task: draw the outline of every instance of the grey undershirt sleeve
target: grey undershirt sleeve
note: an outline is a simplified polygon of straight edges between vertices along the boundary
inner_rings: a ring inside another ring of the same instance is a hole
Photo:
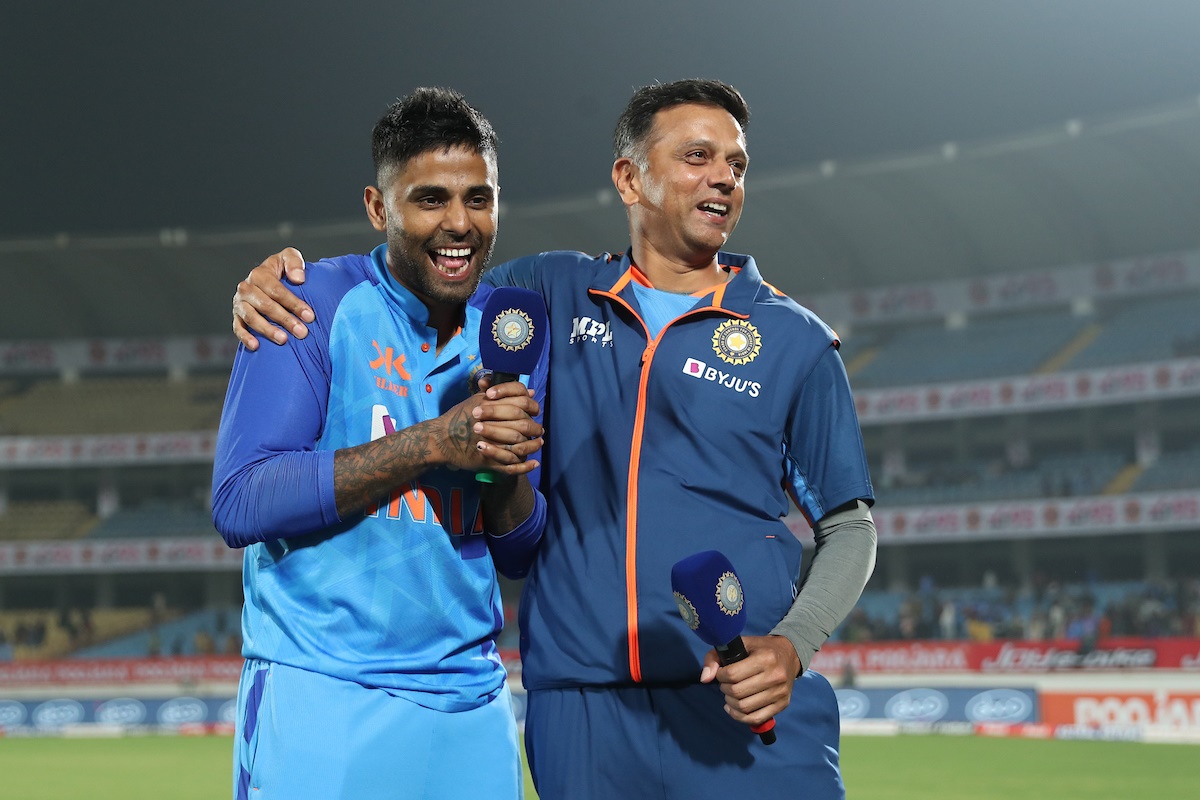
[[[869,509],[860,499],[853,505],[848,504],[828,514],[814,525],[815,549],[809,574],[787,614],[769,633],[786,637],[793,644],[804,671],[808,669],[816,652],[855,605],[875,566],[877,534]]]

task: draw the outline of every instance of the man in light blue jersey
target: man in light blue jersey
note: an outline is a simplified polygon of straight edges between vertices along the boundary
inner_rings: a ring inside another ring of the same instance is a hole
[[[526,563],[544,528],[546,503],[527,476],[539,463],[527,458],[542,446],[539,403],[519,381],[477,391],[481,308],[491,288],[477,289],[494,240],[497,215],[496,137],[489,123],[455,91],[422,88],[392,106],[372,133],[377,185],[365,189],[366,215],[387,240],[361,265],[333,258],[302,291],[321,316],[299,346],[235,359],[218,438],[213,487],[213,521],[231,547],[244,547],[243,667],[235,743],[234,798],[520,798],[523,785],[515,724],[495,639],[504,621],[494,563]],[[476,482],[476,471],[493,472],[491,483]],[[541,384],[544,365],[529,383]]]

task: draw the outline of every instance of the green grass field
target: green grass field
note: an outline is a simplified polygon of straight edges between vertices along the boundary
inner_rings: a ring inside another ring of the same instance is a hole
[[[843,764],[850,800],[1011,800],[1017,797],[1054,800],[1126,800],[1131,797],[1180,798],[1196,795],[1195,746],[1079,741],[1046,741],[930,736],[904,736],[896,738],[844,737]],[[20,800],[137,800],[168,797],[174,800],[206,800],[229,797],[231,740],[224,737],[140,737],[116,739],[0,739],[0,796]],[[527,779],[528,798],[536,797]]]

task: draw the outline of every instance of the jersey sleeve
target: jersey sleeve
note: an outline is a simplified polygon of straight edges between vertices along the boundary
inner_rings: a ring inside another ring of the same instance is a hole
[[[232,371],[217,438],[212,495],[214,524],[231,548],[296,535],[332,526],[339,521],[333,489],[333,452],[315,450],[326,417],[330,371],[326,328],[321,323],[323,313],[332,318],[333,311],[318,298],[304,297],[327,307],[318,311],[318,322],[310,325],[310,335],[302,340],[292,338],[285,347],[266,346],[253,353],[239,347]]]
[[[545,296],[545,290],[541,278],[541,264],[543,259],[541,255],[534,255],[518,258],[498,265],[487,272],[483,277],[483,282],[493,286],[507,286],[524,288],[536,291]]]
[[[857,415],[844,365],[835,347],[831,344],[818,357],[813,367],[804,380],[788,421],[785,444],[785,468],[787,485],[795,501],[811,524],[836,508],[859,498],[870,504],[874,499]]]

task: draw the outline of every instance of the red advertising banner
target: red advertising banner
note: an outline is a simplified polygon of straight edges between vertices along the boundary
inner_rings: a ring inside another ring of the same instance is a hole
[[[0,437],[0,464],[6,467],[55,468],[66,466],[110,466],[128,464],[185,463],[210,463],[215,452],[216,431],[195,431],[190,432],[104,435]]]
[[[137,683],[238,683],[243,660],[240,656],[215,656],[133,659],[106,659],[0,663],[0,687],[43,685],[95,685]]]
[[[834,326],[943,317],[953,312],[987,313],[1067,304],[1078,299],[1139,295],[1186,290],[1200,285],[1200,251],[1152,255],[1115,262],[1076,265],[975,279],[958,279],[853,291],[822,293],[798,299]]]
[[[1191,529],[1200,528],[1200,491],[1176,491],[1172,492],[1130,494],[954,505],[874,508],[872,514],[880,543],[1011,539],[1044,536],[1055,537]],[[803,541],[811,541],[811,531],[802,514],[793,511],[785,520],[790,530]]]
[[[987,643],[925,641],[865,643],[860,644],[828,643],[815,656],[812,667],[828,675],[836,675],[844,671],[848,664],[857,673],[937,673],[971,672],[993,674],[1031,674],[1063,671],[1103,671],[1169,669],[1195,670],[1200,680],[1200,638],[1129,638],[1103,639],[1089,650],[1083,650],[1076,641],[1007,641]]]
[[[1094,727],[1117,726],[1153,726],[1171,729],[1200,730],[1200,691],[1157,690],[1150,692],[1124,692],[1094,691],[1072,692],[1041,692],[1040,697],[1042,722],[1054,725],[1072,725]]]
[[[91,572],[241,569],[243,550],[229,548],[214,531],[211,537],[191,537],[83,540],[79,541],[21,542],[0,544],[0,575],[9,574],[52,573],[57,574]]]
[[[855,403],[861,424],[868,425],[940,418],[1003,414],[1019,411],[1041,411],[1081,406],[1125,403],[1150,399],[1200,394],[1200,359],[1185,358],[1172,360],[1042,375],[1030,375],[969,382],[917,385],[855,392]]]
[[[176,337],[133,339],[103,339],[48,341],[0,341],[0,374],[44,374],[68,370],[89,373],[141,371],[158,372],[173,368],[191,369],[229,366],[232,362],[238,343],[231,335],[201,337]]]

